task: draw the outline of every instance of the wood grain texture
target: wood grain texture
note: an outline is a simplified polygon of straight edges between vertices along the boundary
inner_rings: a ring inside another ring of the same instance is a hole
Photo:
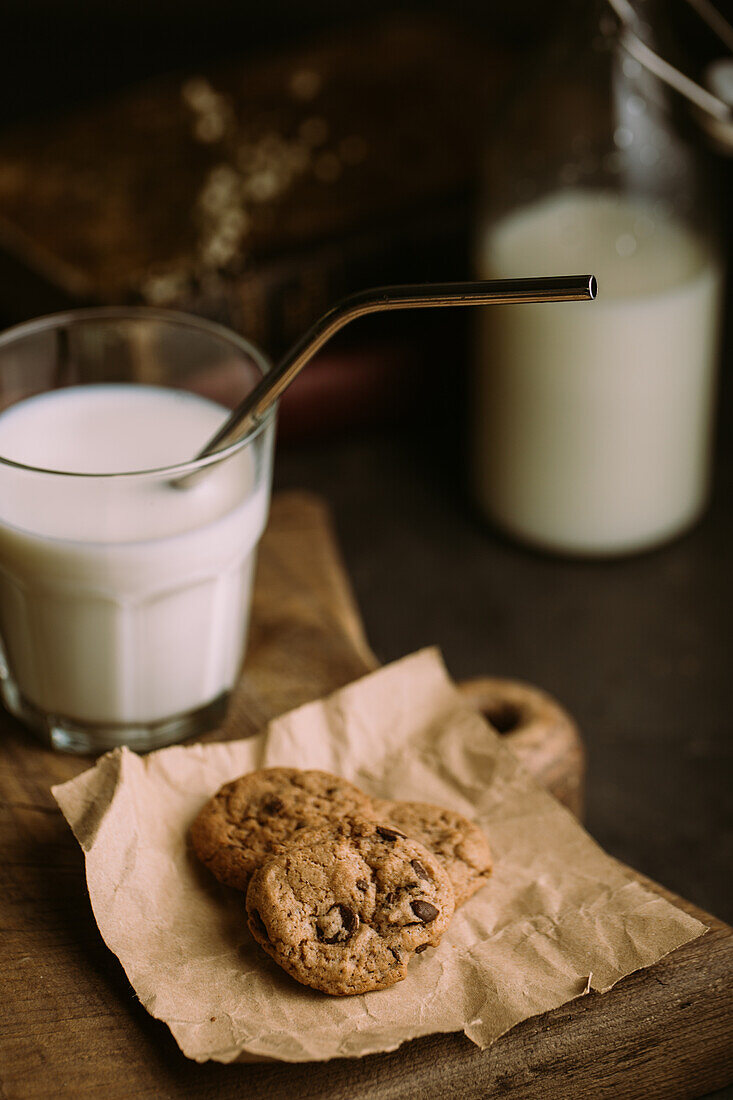
[[[3,717],[0,721],[0,1093],[3,1100],[175,1098],[278,1100],[297,1092],[300,1098],[484,1097],[690,1097],[733,1079],[733,1055],[730,1039],[733,1016],[733,932],[677,898],[670,899],[709,924],[711,932],[647,970],[631,976],[602,997],[591,995],[517,1027],[484,1053],[460,1035],[434,1036],[408,1044],[393,1054],[314,1065],[195,1065],[181,1055],[167,1029],[142,1010],[117,960],[102,942],[85,893],[83,856],[49,794],[50,784],[69,778],[89,765],[87,759],[56,754],[35,743],[13,720]],[[334,689],[375,666],[334,543],[325,509],[316,498],[292,494],[275,500],[259,563],[249,660],[224,727],[210,737],[246,736],[275,714]],[[553,772],[545,752],[539,758],[524,744],[525,762],[546,777]]]

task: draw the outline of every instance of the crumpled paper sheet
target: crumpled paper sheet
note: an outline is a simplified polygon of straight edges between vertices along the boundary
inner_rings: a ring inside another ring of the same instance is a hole
[[[705,931],[706,927],[643,887],[598,847],[571,814],[538,786],[482,718],[467,705],[449,679],[436,650],[425,650],[373,673],[321,701],[308,704],[272,722],[266,732],[246,741],[167,748],[143,758],[124,748],[109,753],[79,777],[52,790],[85,853],[88,888],[95,917],[107,945],[118,956],[143,1006],[168,1025],[185,1055],[196,1060],[274,1059],[299,1062],[393,1050],[405,1041],[427,1033],[462,1031],[483,1048],[517,1023],[592,990],[604,992],[625,975],[650,964]],[[373,796],[433,801],[476,819],[488,835],[496,861],[493,877],[455,916],[439,947],[412,959],[406,980],[386,990],[355,997],[329,997],[293,982],[254,944],[246,928],[243,895],[218,884],[189,851],[186,831],[201,807],[222,783],[255,768],[274,764],[324,769],[347,777]]]

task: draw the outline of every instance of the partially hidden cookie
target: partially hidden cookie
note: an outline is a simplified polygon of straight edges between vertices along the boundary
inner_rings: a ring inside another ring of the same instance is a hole
[[[203,808],[191,827],[191,841],[197,856],[221,882],[245,891],[251,875],[265,859],[285,844],[291,843],[301,830],[319,826],[352,816],[363,818],[373,816],[372,803],[368,796],[344,779],[319,770],[274,767],[251,772],[225,784]]]
[[[405,978],[410,956],[438,943],[454,911],[454,893],[446,871],[438,859],[421,844],[374,820],[352,821],[310,832],[303,841],[270,857],[252,876],[246,898],[250,929],[257,942],[287,973],[303,984],[333,995],[352,995],[385,988]]]
[[[492,858],[487,838],[478,826],[457,812],[431,804],[419,802],[378,800],[373,803],[376,816],[387,821],[412,838],[418,841],[439,858],[445,867],[452,883],[457,906],[461,905],[486,883],[492,869]]]

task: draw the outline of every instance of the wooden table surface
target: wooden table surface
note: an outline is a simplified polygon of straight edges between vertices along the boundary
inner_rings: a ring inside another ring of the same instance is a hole
[[[142,1011],[116,959],[102,943],[86,897],[81,853],[51,799],[48,785],[78,773],[89,762],[38,747],[11,719],[3,719],[0,746],[0,981],[0,1095],[5,1100],[93,1097],[269,1098],[283,1100],[295,1090],[304,1097],[494,1097],[684,1097],[698,1095],[733,1079],[733,932],[680,898],[668,897],[708,923],[710,932],[648,969],[628,977],[603,997],[594,994],[518,1026],[483,1053],[462,1036],[433,1036],[408,1044],[393,1054],[307,1066],[192,1064],[180,1054],[166,1028]],[[310,497],[292,496],[277,500],[261,557],[255,600],[250,659],[223,729],[210,737],[242,736],[279,712],[349,681],[374,665],[321,505]],[[543,755],[519,740],[515,746],[544,781],[554,782]],[[571,743],[563,766],[566,773],[579,764]]]

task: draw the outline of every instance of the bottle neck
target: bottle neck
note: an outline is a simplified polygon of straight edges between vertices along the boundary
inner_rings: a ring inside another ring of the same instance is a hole
[[[507,213],[557,193],[573,191],[603,191],[657,204],[659,210],[701,228],[711,209],[700,150],[678,118],[674,98],[666,87],[623,48],[617,33],[618,25],[608,0],[585,0],[568,8],[568,18],[543,56],[532,61],[503,115],[500,128],[489,135],[483,220],[496,221]],[[644,30],[647,40],[653,40],[653,28]]]

